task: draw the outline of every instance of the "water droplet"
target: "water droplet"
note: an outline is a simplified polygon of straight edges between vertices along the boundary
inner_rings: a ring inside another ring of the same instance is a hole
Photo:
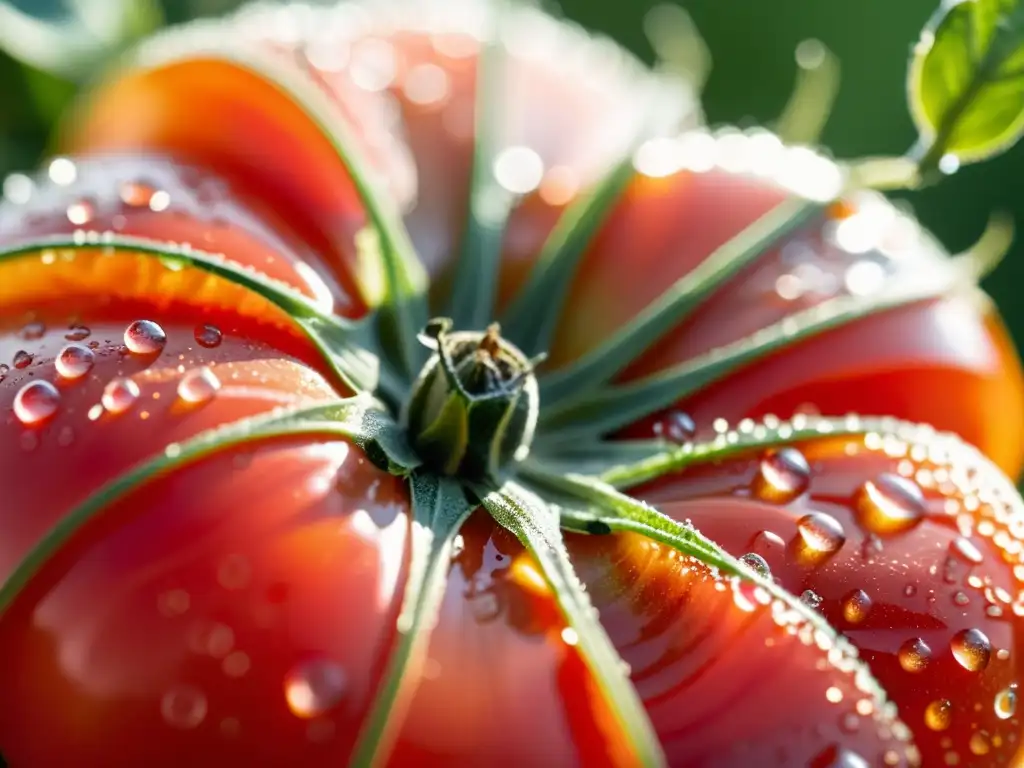
[[[939,699],[933,701],[927,705],[924,715],[924,719],[927,726],[934,731],[943,731],[950,727],[952,720],[952,705],[950,701],[946,699]]]
[[[205,695],[196,687],[188,685],[178,685],[166,692],[161,701],[161,712],[166,722],[175,728],[186,729],[194,728],[201,724],[207,714],[208,706]]]
[[[31,322],[22,327],[18,334],[19,337],[25,340],[37,340],[43,337],[46,331],[46,327],[44,323],[38,322]]]
[[[59,447],[68,447],[74,442],[75,436],[74,430],[69,426],[63,426],[59,432],[57,438],[57,443]]]
[[[102,406],[112,414],[120,414],[132,407],[141,394],[138,386],[133,379],[117,378],[108,383],[104,389],[101,398]]]
[[[69,326],[68,331],[64,334],[64,338],[69,341],[82,341],[90,336],[91,331],[88,327],[78,324]]]
[[[787,503],[805,492],[810,483],[811,471],[806,459],[800,451],[790,446],[767,453],[759,463],[752,490],[755,496],[762,500],[780,504]]]
[[[564,627],[560,634],[562,641],[569,646],[576,646],[579,640],[578,634],[574,628],[570,627]]]
[[[977,731],[970,736],[969,747],[972,754],[979,756],[986,755],[990,751],[991,745],[989,734],[984,731]]]
[[[775,533],[767,530],[763,530],[758,532],[752,539],[750,543],[750,549],[753,553],[761,555],[763,557],[780,553],[785,552],[785,541]]]
[[[908,598],[912,598],[916,595],[918,590],[916,585],[912,583],[905,585],[903,592],[903,595]]]
[[[57,157],[50,162],[48,169],[48,174],[52,182],[61,186],[67,186],[73,184],[77,177],[77,169],[75,163],[70,159],[66,157]]]
[[[856,753],[836,745],[831,745],[813,758],[810,764],[814,768],[869,768],[869,763],[862,757]]]
[[[854,506],[862,524],[865,528],[877,534],[884,535],[900,533],[911,529],[923,519],[926,511],[924,497],[919,486],[912,481],[894,474],[884,473],[872,481],[866,482],[857,492],[854,499]]]
[[[959,536],[950,542],[949,547],[949,552],[952,556],[969,565],[980,565],[983,561],[983,556],[979,549],[969,539]]]
[[[124,333],[124,343],[130,352],[140,355],[154,355],[159,353],[164,349],[167,340],[165,332],[157,323],[147,320],[138,320],[130,324]]]
[[[12,361],[15,368],[20,370],[28,367],[33,361],[33,356],[24,350],[18,350],[15,354]]]
[[[87,347],[79,344],[72,343],[65,346],[59,353],[55,361],[55,366],[59,375],[67,379],[77,379],[83,377],[94,367],[94,352]]]
[[[852,624],[858,624],[864,621],[872,607],[872,601],[869,595],[863,590],[857,590],[848,594],[843,601],[843,614],[846,621]]]
[[[348,681],[345,671],[338,663],[327,659],[315,659],[303,663],[292,669],[285,677],[284,686],[286,700],[292,713],[301,718],[313,718],[323,714],[338,703],[346,692]]]
[[[919,673],[927,667],[931,659],[931,648],[920,638],[913,638],[903,643],[898,650],[898,659],[903,670],[912,673]]]
[[[966,593],[962,591],[958,591],[953,595],[953,600],[954,604],[960,607],[963,607],[969,604],[970,600]]]
[[[695,437],[697,429],[692,417],[682,411],[673,411],[654,424],[653,429],[654,434],[676,444],[684,444],[690,441]]]
[[[988,637],[979,629],[973,628],[958,632],[951,641],[951,650],[957,661],[967,670],[976,672],[984,670],[990,662],[992,649]]]
[[[771,575],[769,566],[766,560],[756,553],[748,553],[739,558],[742,563],[757,574],[768,579]]]
[[[221,383],[217,376],[209,367],[203,367],[189,371],[182,376],[177,387],[177,394],[183,401],[194,404],[199,404],[209,401],[221,387]]]
[[[60,393],[52,383],[42,380],[37,380],[25,384],[16,394],[13,403],[13,409],[16,417],[22,424],[31,425],[42,423],[54,415],[59,407],[60,399]]]
[[[68,206],[66,213],[69,222],[75,225],[80,226],[88,224],[93,218],[95,214],[95,208],[92,202],[87,200],[81,200]]]
[[[204,324],[196,327],[194,334],[195,339],[198,344],[206,348],[216,348],[222,343],[222,332],[215,326],[208,324]]]
[[[1000,719],[1005,720],[1014,716],[1016,712],[1017,700],[1017,686],[1014,684],[997,693],[994,699],[994,709],[996,716]]]
[[[812,609],[818,609],[822,602],[822,597],[812,590],[805,590],[799,599],[807,606]]]
[[[251,661],[248,655],[241,651],[234,651],[224,658],[222,665],[222,670],[227,676],[236,678],[244,676],[251,666]]]
[[[840,550],[846,540],[845,532],[841,524],[832,516],[821,512],[814,512],[800,518],[797,523],[797,528],[799,535],[798,555],[804,560],[817,560],[830,557]]]

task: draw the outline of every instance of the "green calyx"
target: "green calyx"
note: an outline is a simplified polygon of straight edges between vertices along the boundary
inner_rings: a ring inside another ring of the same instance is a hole
[[[514,346],[502,338],[497,324],[493,324],[484,332],[451,332],[451,320],[440,319],[430,322],[420,339],[434,353],[417,378],[406,406],[403,419],[411,442],[427,466],[441,474],[476,481],[486,479],[497,480],[506,475],[513,461],[521,461],[528,456],[536,426],[539,408],[539,392],[534,370],[535,360],[529,360]]]

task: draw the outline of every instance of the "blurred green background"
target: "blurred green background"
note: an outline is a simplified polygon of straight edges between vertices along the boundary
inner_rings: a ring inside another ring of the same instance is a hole
[[[869,154],[901,154],[916,138],[906,106],[905,75],[910,49],[939,0],[859,0],[853,4],[822,0],[688,0],[682,4],[696,21],[713,55],[714,68],[705,93],[705,109],[711,123],[770,124],[780,112],[792,88],[795,72],[794,49],[801,40],[814,37],[822,41],[839,57],[843,70],[842,90],[824,134],[824,144],[840,159]],[[1005,156],[965,169],[936,188],[908,195],[920,216],[953,251],[964,249],[979,236],[990,213],[998,209],[1010,212],[1024,231],[1024,142]],[[48,127],[73,93],[73,88],[52,77],[28,70],[0,55],[0,173],[34,167],[44,150]],[[610,35],[649,61],[652,53],[643,32],[643,16],[661,0],[563,0],[558,4],[566,16]],[[1011,254],[985,284],[999,304],[1020,346],[1024,347],[1024,303],[1017,300],[1018,286],[1024,285],[1024,233]],[[237,4],[237,0],[160,0],[166,20],[175,21],[199,15],[220,13]],[[116,0],[7,0],[20,8],[42,15],[52,15],[77,2],[112,3]]]

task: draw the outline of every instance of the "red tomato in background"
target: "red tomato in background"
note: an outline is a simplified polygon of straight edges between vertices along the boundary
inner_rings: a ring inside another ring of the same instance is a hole
[[[0,647],[13,706],[0,713],[0,747],[10,765],[338,764],[347,758],[392,642],[407,561],[408,494],[345,441],[312,436],[254,443],[173,471],[118,502],[47,564],[0,620]],[[1019,510],[972,455],[929,453],[930,437],[882,435],[856,439],[820,438],[779,453],[689,471],[646,490],[668,513],[692,520],[734,554],[759,553],[787,588],[806,597],[855,642],[900,709],[926,764],[1006,765],[1017,745]],[[0,427],[4,575],[74,505],[137,462],[208,428],[285,405],[320,402],[346,394],[282,312],[222,280],[96,249],[69,260],[59,253],[0,264],[0,359],[10,362],[0,389],[8,417]],[[255,76],[201,51],[179,63],[118,74],[84,102],[66,137],[66,148],[86,159],[50,166],[50,179],[26,205],[0,208],[0,239],[5,244],[82,227],[118,231],[218,252],[292,285],[342,315],[363,312],[353,237],[366,221],[343,165],[288,97]],[[632,673],[673,766],[905,765],[908,735],[827,640],[796,634],[755,595],[736,594],[703,567],[638,537],[570,537],[570,551],[604,623]],[[464,529],[426,669],[390,764],[626,765],[604,708],[538,571],[513,538],[479,513]],[[395,199],[404,204],[412,237],[438,285],[447,279],[465,205],[472,134],[475,46],[453,5],[441,29],[357,13],[249,12],[211,34],[250,44],[297,77],[314,73]],[[970,285],[962,293],[871,317],[777,353],[680,404],[706,436],[717,424],[812,407],[825,414],[883,413],[957,431],[1010,473],[1020,468],[1021,369],[1000,321]],[[578,274],[552,353],[556,366],[586,351],[742,228],[790,194],[829,184],[834,167],[762,136],[688,134],[673,165],[653,151],[605,223]],[[655,113],[658,133],[691,121],[693,104],[604,44],[524,10],[514,26],[504,140],[534,150],[545,172],[510,221],[501,298],[508,300],[564,206],[624,151],[641,121]],[[884,280],[918,280],[942,253],[908,218],[868,196],[807,227],[748,268],[630,371],[631,377],[694,356],[833,295]],[[907,522],[879,536],[870,503]],[[125,350],[129,327],[149,354]]]

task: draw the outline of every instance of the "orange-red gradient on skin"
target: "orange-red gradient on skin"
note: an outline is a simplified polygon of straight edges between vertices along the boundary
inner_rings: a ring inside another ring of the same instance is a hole
[[[763,559],[776,579],[794,595],[809,595],[830,623],[854,642],[914,734],[924,765],[1008,765],[1020,747],[1021,723],[1016,703],[1024,641],[1019,529],[1024,510],[1012,502],[1012,485],[978,463],[977,457],[922,429],[853,438],[825,437],[760,455],[748,453],[660,480],[641,495],[678,520],[690,520],[700,531],[738,557],[750,552]]]
[[[700,423],[806,410],[893,414],[958,432],[1014,475],[1021,467],[1024,377],[1008,336],[994,310],[967,289],[964,295],[885,314],[778,353],[681,404]],[[416,163],[416,192],[404,188],[409,176],[394,145],[374,147],[375,167],[389,173],[417,247],[429,270],[443,286],[462,229],[470,164],[476,41],[464,31],[476,24],[474,14],[429,4],[421,26],[412,10],[398,19],[371,3],[361,10],[300,13],[248,13],[227,32],[300,62],[346,111],[364,138],[380,135],[380,98],[394,97],[402,119],[394,129],[406,137]],[[279,93],[222,63],[199,60],[116,76],[87,101],[67,132],[67,146],[75,151],[134,150],[165,151],[204,163],[272,202],[313,245],[352,266],[351,237],[363,223],[342,168]],[[786,188],[818,187],[835,172],[760,137],[753,141],[734,133],[725,141],[691,141],[690,167],[719,167],[706,172],[676,171],[652,157],[656,178],[639,173],[583,261],[552,349],[552,363],[564,363],[591,348],[737,232],[790,194]],[[662,128],[692,120],[692,103],[651,79],[643,79],[602,43],[587,43],[526,12],[506,37],[510,56],[499,133],[507,146],[524,145],[535,150],[545,172],[512,219],[506,238],[502,300],[518,285],[563,206],[629,146],[627,139],[646,113]],[[735,279],[633,370],[634,375],[684,360],[843,290],[848,269],[863,288],[878,264],[896,268],[884,277],[901,280],[940,256],[901,216],[896,222],[867,223],[853,241],[834,241],[839,222],[810,226]],[[245,135],[226,140],[219,124],[245,124]],[[197,100],[219,120],[192,120]],[[951,403],[948,392],[964,393]]]
[[[401,481],[377,471],[354,447],[335,438],[315,435],[251,443],[176,469],[113,504],[38,572],[0,620],[0,655],[10,664],[5,675],[20,704],[0,712],[0,739],[8,764],[106,766],[250,763],[336,765],[346,758],[375,689],[393,634],[407,559],[408,502]],[[8,370],[0,384],[0,405],[11,417],[0,424],[0,476],[6,489],[0,571],[6,577],[34,543],[76,504],[140,460],[207,429],[281,406],[324,403],[334,396],[308,347],[264,303],[250,304],[219,280],[100,250],[50,259],[29,257],[0,266],[0,284],[24,288],[0,298],[0,359],[31,360]],[[643,691],[673,764],[730,766],[786,764],[843,747],[865,755],[903,754],[905,745],[879,731],[876,707],[857,715],[858,732],[845,734],[835,711],[821,709],[821,698],[839,690],[851,709],[864,697],[852,674],[828,667],[826,652],[779,627],[767,607],[739,600],[700,566],[632,538],[574,539],[573,554],[600,612]],[[477,764],[498,754],[528,764],[629,765],[542,580],[516,543],[481,515],[464,530],[425,674],[391,765]],[[35,425],[21,423],[13,403],[26,383],[54,382],[61,398],[55,411]],[[783,674],[756,680],[760,694],[787,704],[766,721],[742,680],[755,670],[755,647]],[[146,355],[123,350],[124,330],[139,317],[157,322],[167,338]],[[728,697],[729,723],[710,727],[686,702],[714,691]],[[93,353],[92,365],[80,376],[66,376],[56,361],[70,336]],[[219,385],[198,399],[183,396],[183,383],[206,366]],[[113,382],[130,378],[138,389],[127,399],[103,397]],[[754,745],[738,753],[733,730],[748,719]],[[439,712],[462,718],[461,727],[438,727]],[[729,663],[706,667],[707,654],[715,652]]]

